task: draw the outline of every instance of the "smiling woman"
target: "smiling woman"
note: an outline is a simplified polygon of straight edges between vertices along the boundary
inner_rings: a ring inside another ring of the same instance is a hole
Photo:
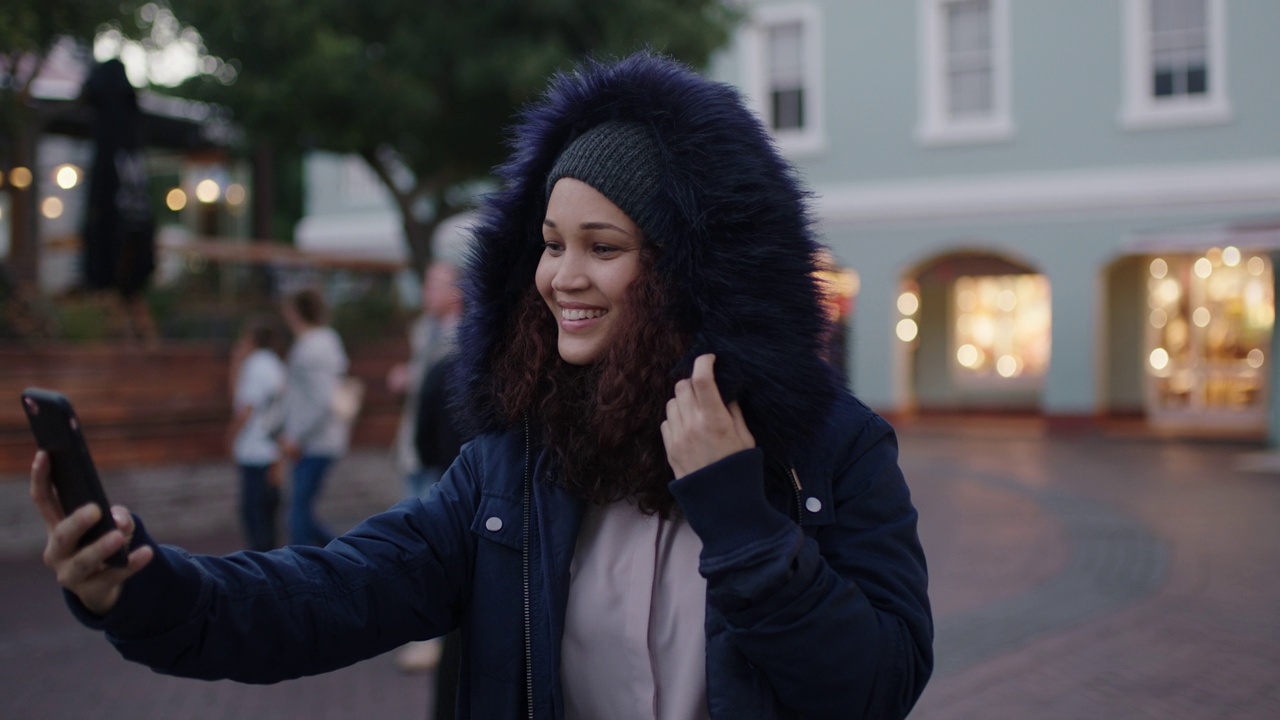
[[[295,548],[229,558],[193,557],[158,544],[129,518],[107,539],[78,552],[71,543],[87,527],[81,514],[62,519],[47,498],[47,464],[37,461],[32,490],[50,526],[46,559],[72,594],[82,622],[105,630],[123,654],[169,674],[266,682],[332,670],[403,644],[462,628],[457,716],[495,718],[902,718],[910,710],[932,671],[932,629],[924,558],[892,428],[844,389],[823,357],[828,333],[803,187],[737,92],[667,58],[640,53],[614,63],[591,62],[554,79],[545,97],[520,119],[510,160],[498,170],[500,190],[486,199],[464,274],[465,308],[456,343],[458,406],[475,437],[426,498],[408,500],[321,548]],[[135,547],[128,570],[104,571],[98,561],[127,541]]]

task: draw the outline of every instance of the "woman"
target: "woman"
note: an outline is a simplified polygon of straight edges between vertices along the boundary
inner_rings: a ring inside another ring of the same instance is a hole
[[[327,325],[327,309],[321,293],[309,287],[291,294],[283,305],[283,315],[294,337],[287,359],[287,383],[284,395],[284,421],[280,441],[281,450],[293,462],[291,496],[288,523],[290,542],[296,545],[325,546],[334,535],[315,515],[315,508],[327,473],[335,461],[346,453],[351,427],[333,411],[334,397],[349,364],[341,340],[335,331]]]
[[[276,351],[277,335],[275,324],[266,317],[256,317],[248,323],[233,349],[233,418],[227,433],[232,440],[232,454],[241,475],[240,511],[242,524],[249,549],[267,551],[277,547],[276,520],[280,497],[279,488],[281,483],[280,450],[273,436],[286,381],[286,368]]]
[[[33,473],[33,492],[51,527],[48,555],[81,622],[105,630],[122,654],[167,673],[267,682],[329,670],[460,626],[463,648],[459,717],[676,718],[903,717],[920,694],[932,668],[932,628],[914,509],[896,461],[896,443],[890,426],[840,388],[820,354],[824,330],[803,191],[737,93],[664,58],[640,53],[612,65],[590,64],[559,78],[517,129],[513,158],[499,170],[503,189],[486,203],[465,277],[467,309],[459,331],[457,360],[465,414],[480,437],[467,445],[428,499],[404,501],[321,549],[297,548],[225,558],[193,557],[159,546],[123,511],[116,517],[121,529],[76,555],[73,546],[96,510],[81,510],[59,523],[40,456]],[[130,537],[130,567],[113,573],[99,562]]]

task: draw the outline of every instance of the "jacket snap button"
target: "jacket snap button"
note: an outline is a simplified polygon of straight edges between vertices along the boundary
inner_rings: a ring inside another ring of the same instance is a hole
[[[812,513],[818,513],[822,508],[822,503],[817,497],[810,497],[805,501],[805,506],[808,511]]]
[[[487,519],[485,525],[486,529],[491,532],[496,532],[502,529],[503,525],[503,521],[499,518],[494,516]]]

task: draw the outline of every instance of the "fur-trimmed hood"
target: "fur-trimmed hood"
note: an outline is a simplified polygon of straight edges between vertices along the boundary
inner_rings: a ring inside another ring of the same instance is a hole
[[[779,459],[791,457],[815,437],[840,386],[835,373],[820,356],[827,327],[815,272],[817,245],[813,238],[803,190],[792,168],[778,155],[769,134],[731,86],[711,81],[671,59],[643,51],[615,63],[587,62],[571,73],[557,75],[542,99],[524,112],[512,133],[512,156],[496,171],[500,187],[480,208],[472,250],[462,274],[467,308],[458,335],[461,412],[472,430],[491,431],[507,427],[486,376],[521,297],[532,284],[542,248],[542,221],[546,211],[545,179],[563,148],[585,130],[605,120],[637,120],[651,129],[662,156],[661,204],[670,210],[644,230],[658,241],[656,269],[668,282],[667,315],[693,339],[689,355],[673,371],[673,378],[687,376],[698,353],[715,352],[717,380],[724,396],[738,399],[757,444]]]

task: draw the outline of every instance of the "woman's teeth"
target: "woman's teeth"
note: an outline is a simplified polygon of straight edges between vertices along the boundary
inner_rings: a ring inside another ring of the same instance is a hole
[[[597,309],[584,310],[576,309],[567,309],[561,308],[561,315],[563,320],[580,320],[597,318],[603,316],[606,312],[605,310]]]

